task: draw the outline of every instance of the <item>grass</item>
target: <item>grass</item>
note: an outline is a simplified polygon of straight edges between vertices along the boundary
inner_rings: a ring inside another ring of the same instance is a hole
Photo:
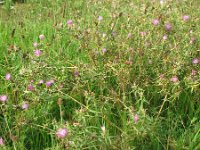
[[[171,1],[166,0],[162,6],[159,1],[138,1],[118,0],[114,1],[108,0],[69,0],[65,1],[59,0],[42,1],[38,0],[28,0],[24,3],[13,3],[6,1],[0,8],[0,96],[7,95],[7,102],[0,102],[0,137],[3,141],[0,145],[0,149],[7,150],[36,150],[89,149],[108,150],[112,149],[139,150],[147,150],[151,149],[160,150],[196,150],[200,149],[199,143],[200,139],[200,119],[200,75],[200,52],[199,36],[200,30],[200,12],[198,11],[200,4],[198,0]],[[64,138],[58,138],[56,134],[59,128],[66,128],[69,134]],[[169,32],[164,28],[168,22],[173,26]],[[158,19],[160,23],[156,26],[151,23],[153,19]],[[36,48],[42,52],[38,58],[35,53]],[[185,14],[191,18],[187,21],[182,20]],[[66,23],[70,18],[73,22],[72,27]],[[11,74],[11,79],[6,80],[5,77],[7,73]],[[21,108],[24,103],[29,104],[27,109]],[[46,37],[42,41],[38,36],[42,34]],[[199,59],[197,63],[192,63],[195,58]],[[48,81],[53,81],[50,86],[46,85]],[[98,16],[103,16],[103,20],[99,21]],[[34,42],[38,43],[37,47],[32,46]],[[41,79],[44,83],[38,84]],[[167,39],[162,39],[165,34]],[[145,33],[143,37],[140,32]]]

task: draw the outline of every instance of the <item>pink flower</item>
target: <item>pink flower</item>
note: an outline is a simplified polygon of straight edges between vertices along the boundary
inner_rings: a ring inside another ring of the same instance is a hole
[[[154,19],[152,22],[153,25],[156,26],[159,24],[159,20],[158,19]]]
[[[145,36],[146,34],[147,33],[143,31],[141,32],[140,33],[141,36]]]
[[[35,56],[39,57],[42,53],[41,50],[35,50],[34,52]]]
[[[187,21],[191,18],[187,15],[185,15],[181,18],[185,21]]]
[[[193,65],[194,64],[198,64],[199,63],[199,59],[197,58],[196,58],[192,60]]]
[[[160,79],[163,79],[164,78],[164,74],[160,74],[159,78],[160,76]]]
[[[76,77],[80,76],[80,74],[78,70],[75,70],[74,73],[75,78]]]
[[[99,51],[94,51],[95,56],[98,56],[99,55]]]
[[[193,69],[192,70],[191,75],[194,76],[197,74],[197,71]]]
[[[175,83],[179,81],[179,80],[177,76],[173,76],[171,79],[171,81]]]
[[[68,20],[67,23],[67,24],[70,28],[73,24],[73,21],[72,20]]]
[[[132,63],[132,61],[128,60],[126,60],[125,63],[127,65],[131,65]]]
[[[101,16],[99,16],[98,19],[99,22],[103,20],[103,17]]]
[[[61,128],[57,130],[56,135],[58,138],[65,138],[66,137],[68,133],[66,128]]]
[[[163,38],[163,40],[167,40],[168,36],[167,38],[167,35],[164,35]]]
[[[4,141],[2,137],[0,137],[0,145],[3,146],[4,146]]]
[[[62,83],[59,85],[59,89],[62,89],[64,87],[64,83]]]
[[[105,48],[102,49],[103,54],[107,52],[107,49]]]
[[[137,113],[136,116],[135,114],[133,118],[135,122],[136,124],[139,120],[139,117]]]
[[[46,86],[48,87],[52,86],[52,85],[54,82],[54,80],[50,80],[46,82]]]
[[[29,91],[33,91],[34,89],[34,88],[32,84],[29,84],[27,88]]]
[[[195,38],[193,37],[191,37],[190,42],[190,44],[193,44],[195,42]]]
[[[29,105],[28,102],[24,102],[22,105],[22,109],[24,110],[28,109]]]
[[[7,73],[5,77],[6,80],[10,80],[11,78],[11,74]]]
[[[117,36],[117,33],[116,32],[112,32],[112,36],[115,37]]]
[[[40,85],[44,83],[44,80],[40,80],[38,84]]]
[[[6,102],[8,98],[7,95],[0,95],[0,101],[2,102]]]
[[[37,41],[36,43],[35,41],[33,44],[34,47],[37,47],[38,45]]]
[[[170,23],[166,23],[168,24],[165,24],[165,28],[168,32],[169,31],[172,29],[172,25]]]
[[[39,39],[42,40],[44,40],[45,37],[42,33],[40,36],[39,34]]]
[[[131,38],[132,36],[132,34],[130,33],[128,33],[128,38]]]

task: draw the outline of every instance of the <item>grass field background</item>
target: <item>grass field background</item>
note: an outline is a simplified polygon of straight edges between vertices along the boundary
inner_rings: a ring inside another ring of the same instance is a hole
[[[100,0],[28,0],[24,3],[13,2],[6,0],[0,7],[0,150],[62,150],[66,149],[81,150],[134,150],[200,150],[200,45],[200,0],[194,0]],[[60,129],[67,131],[63,137],[59,137]]]

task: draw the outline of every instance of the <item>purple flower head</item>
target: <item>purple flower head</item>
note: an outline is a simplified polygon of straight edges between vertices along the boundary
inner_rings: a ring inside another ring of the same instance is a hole
[[[159,20],[158,19],[154,19],[152,22],[153,25],[156,26],[159,24]]]
[[[39,39],[42,40],[44,40],[45,37],[42,33],[40,36],[39,34]]]
[[[198,58],[194,58],[192,61],[193,64],[198,64],[199,63],[199,59]]]
[[[9,73],[7,73],[5,77],[6,80],[10,80],[11,78],[11,74]]]
[[[34,52],[35,56],[39,57],[42,53],[41,50],[35,50]]]
[[[34,89],[33,85],[31,84],[29,84],[27,88],[29,92],[30,91],[33,91]]]
[[[137,113],[136,116],[135,114],[133,118],[135,122],[136,124],[139,120],[139,117]]]
[[[8,99],[7,95],[0,95],[0,101],[2,102],[6,102]]]
[[[46,82],[46,86],[49,87],[53,85],[54,81],[55,80],[50,80]]]
[[[166,25],[165,23],[165,28],[167,31],[171,31],[172,27],[173,26],[169,23],[167,23]]]
[[[33,45],[35,48],[39,45],[38,44],[37,42],[34,42]]]
[[[67,136],[68,132],[66,128],[59,128],[56,133],[56,136],[59,138],[65,138]]]
[[[182,16],[182,19],[185,21],[187,21],[191,18],[187,15],[183,15],[185,16]]]
[[[6,145],[4,143],[4,141],[2,137],[0,137],[0,145],[2,146]]]
[[[99,16],[98,19],[99,22],[103,20],[103,17],[101,16]]]
[[[191,75],[194,76],[197,74],[197,71],[193,69],[192,70]]]
[[[177,76],[173,76],[171,79],[171,81],[175,83],[179,81],[179,80]]]
[[[107,49],[105,48],[102,49],[103,54],[107,52]]]
[[[22,109],[24,110],[28,109],[29,105],[28,102],[24,102],[22,105]]]
[[[72,20],[68,20],[67,23],[67,24],[70,28],[73,24],[73,21]]]

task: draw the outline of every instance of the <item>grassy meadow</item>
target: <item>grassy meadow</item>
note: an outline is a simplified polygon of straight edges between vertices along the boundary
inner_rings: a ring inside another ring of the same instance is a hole
[[[27,0],[23,3],[6,0],[0,6],[0,150],[200,150],[200,10],[200,0],[194,0]]]

